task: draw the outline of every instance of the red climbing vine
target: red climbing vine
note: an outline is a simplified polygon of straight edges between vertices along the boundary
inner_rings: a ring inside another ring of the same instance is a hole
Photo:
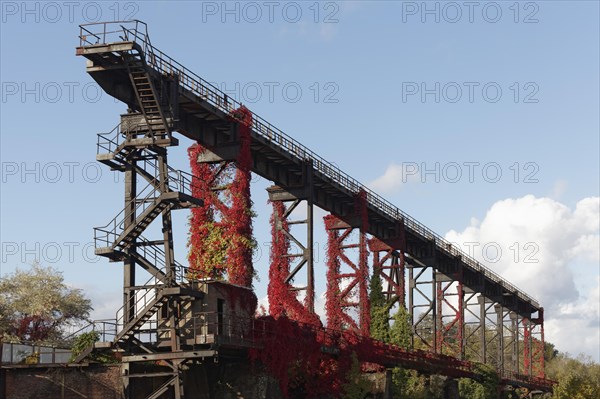
[[[239,134],[240,148],[237,160],[237,167],[233,181],[229,189],[231,197],[231,206],[227,211],[229,243],[227,254],[228,264],[227,273],[231,283],[251,288],[254,271],[252,265],[252,253],[254,246],[252,234],[252,205],[250,193],[251,168],[252,162],[250,146],[251,142],[252,114],[246,107],[242,106],[232,113],[233,118],[239,121]]]
[[[327,264],[327,279],[326,308],[328,327],[340,330],[349,328],[359,331],[362,335],[369,336],[370,332],[370,307],[368,293],[368,285],[369,275],[366,233],[368,229],[368,217],[366,203],[366,192],[360,191],[355,198],[354,205],[355,213],[359,226],[359,244],[349,244],[345,241],[351,236],[353,228],[331,215],[325,217],[325,224],[328,235]],[[351,261],[345,249],[358,248],[358,262]],[[359,322],[357,322],[348,311],[349,308],[354,308],[358,314]],[[341,270],[342,262],[351,271],[345,272]]]
[[[286,314],[286,307],[288,287],[284,280],[289,272],[289,258],[285,256],[289,251],[290,244],[289,239],[282,230],[288,230],[288,223],[283,217],[285,210],[284,204],[280,201],[272,202],[273,212],[270,219],[272,238],[270,258],[269,281],[267,291],[269,303],[269,313],[276,319]],[[276,225],[277,222],[281,223],[279,230]]]
[[[340,340],[340,333],[317,327],[311,324],[299,323],[284,316],[276,319],[272,316],[259,317],[255,322],[255,341],[261,343],[260,349],[249,349],[249,357],[254,362],[260,362],[278,381],[284,398],[293,397],[312,398],[327,397],[340,397],[351,362],[350,351],[340,349],[346,349],[345,341]],[[332,357],[324,347],[335,350],[336,356]]]
[[[319,317],[315,314],[310,312],[297,298],[297,292],[293,291],[290,283],[285,281],[290,272],[290,257],[288,256],[290,249],[290,241],[286,232],[289,232],[288,220],[284,217],[285,211],[285,205],[280,201],[272,201],[273,212],[270,220],[271,224],[272,242],[270,261],[268,293],[270,315],[277,319],[284,316],[296,321],[315,325],[321,325]]]
[[[368,223],[367,202],[367,192],[361,189],[355,199],[355,209],[360,221],[359,258],[359,268],[358,272],[359,278],[359,297],[360,307],[359,311],[360,329],[363,335],[370,336],[370,307],[368,291],[369,272],[368,263],[368,255],[366,233],[369,227]]]
[[[327,254],[326,262],[327,266],[326,280],[327,278],[326,301],[325,308],[328,328],[338,330],[342,330],[342,323],[343,315],[342,300],[339,283],[340,267],[340,260],[341,252],[338,244],[339,240],[339,230],[332,228],[338,219],[332,215],[327,215],[324,219],[328,237]]]
[[[190,277],[201,278],[223,279],[226,272],[229,282],[251,288],[253,278],[252,255],[255,244],[252,235],[252,204],[250,196],[251,158],[250,150],[252,115],[248,109],[243,106],[231,113],[231,119],[239,122],[239,153],[235,162],[235,171],[231,172],[221,165],[198,162],[198,157],[208,149],[197,143],[191,146],[188,151],[193,178],[192,185],[192,195],[204,201],[203,205],[192,210],[188,243],[189,251]],[[219,185],[227,188],[225,198],[220,198],[217,190],[212,189]]]
[[[188,257],[191,277],[200,278],[222,279],[225,271],[225,252],[226,243],[223,234],[223,223],[215,220],[215,216],[219,203],[215,194],[210,191],[217,177],[217,171],[214,165],[198,162],[198,156],[207,150],[199,144],[195,144],[187,149],[193,176],[192,181],[192,196],[203,200],[203,206],[192,208],[190,219],[190,227],[188,243],[189,250]]]

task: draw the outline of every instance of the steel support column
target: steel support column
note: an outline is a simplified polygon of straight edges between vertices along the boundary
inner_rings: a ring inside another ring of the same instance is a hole
[[[436,273],[436,301],[437,305],[436,320],[437,325],[436,346],[438,353],[451,355],[460,358],[463,351],[464,319],[464,311],[463,307],[464,295],[462,269],[458,269],[458,271],[451,275],[445,275],[441,273]]]
[[[481,356],[480,345],[480,339],[479,341],[481,324],[480,319],[480,306],[478,300],[479,294],[463,286],[463,311],[465,315],[464,321],[465,329],[462,348],[463,352],[461,358],[467,360],[472,361],[485,362]]]
[[[519,368],[518,364],[519,360],[518,347],[518,337],[516,317],[517,317],[515,313],[499,305],[496,305],[496,313],[498,317],[498,326],[500,327],[499,354],[499,370],[511,372],[518,372]]]
[[[437,352],[436,339],[436,332],[437,324],[435,319],[437,310],[436,297],[435,270],[431,267],[417,262],[411,262],[407,265],[409,273],[408,308],[408,312],[413,333],[411,336],[411,347],[417,349],[427,349]],[[416,314],[418,309],[423,309],[420,313]]]
[[[230,118],[240,122],[229,128],[230,136],[226,142],[216,141],[210,149],[199,144],[195,144],[188,149],[192,171],[197,176],[200,187],[198,191],[205,205],[201,208],[193,210],[193,223],[190,228],[190,267],[198,278],[223,278],[226,273],[228,281],[234,284],[251,287],[253,275],[252,256],[252,225],[250,192],[251,166],[250,133],[253,115],[243,106],[231,112]],[[207,248],[224,247],[225,256],[209,256]],[[217,148],[227,155],[220,156],[213,152]],[[215,265],[214,258],[222,259]],[[216,237],[217,230],[221,237]]]
[[[510,333],[512,344],[512,363],[511,367],[512,371],[516,373],[520,373],[521,369],[520,364],[520,349],[522,345],[520,345],[519,322],[519,315],[512,311],[510,314],[511,323],[510,324]]]
[[[288,191],[276,186],[267,188],[270,202],[273,204],[272,227],[271,262],[269,277],[269,286],[268,290],[271,315],[277,317],[284,314],[293,319],[304,322],[320,323],[314,311],[314,285],[313,212],[311,167],[307,166],[306,185],[296,190]],[[292,213],[301,210],[303,204],[305,208],[305,216],[298,220],[289,220]],[[298,234],[291,232],[294,226],[304,226],[305,239],[300,238]],[[303,268],[306,273],[305,281],[301,280],[300,272]],[[304,292],[303,303],[297,298],[298,294]],[[294,249],[290,248],[293,242]],[[295,259],[296,263],[292,264]]]
[[[531,376],[532,374],[532,333],[531,335],[532,328],[532,324],[529,318],[523,318],[521,322],[522,327],[523,347],[523,371],[526,375]]]
[[[496,304],[494,305],[496,316],[496,332],[498,341],[497,356],[497,370],[505,370],[505,350],[504,327],[504,318],[505,312],[501,305]]]
[[[480,309],[480,331],[479,329],[480,336],[481,352],[480,356],[483,362],[483,363],[491,365],[498,369],[499,361],[499,349],[501,338],[499,322],[499,315],[496,313],[497,309],[495,305],[495,302],[481,295],[478,298]]]
[[[532,331],[531,333],[533,342],[532,355],[532,375],[541,378],[545,378],[545,347],[544,324],[544,311],[541,307],[536,318],[532,318]]]
[[[135,224],[136,215],[135,211],[137,205],[135,201],[137,194],[137,181],[135,152],[126,154],[129,163],[125,166],[125,208],[124,229],[128,229]],[[134,254],[136,250],[136,239],[131,246],[130,251],[131,255],[124,257],[123,302],[124,320],[129,321],[133,319],[134,315],[131,311],[135,305],[135,295],[136,277],[136,264]],[[128,133],[127,139],[131,141],[131,134]]]
[[[373,272],[378,271],[382,280],[383,286],[383,293],[386,297],[386,301],[391,305],[397,303],[401,306],[406,308],[405,268],[405,260],[402,245],[398,248],[393,248],[376,238],[369,239],[369,249],[373,256]]]
[[[328,251],[327,268],[328,285],[326,297],[326,309],[328,324],[330,328],[343,330],[349,328],[354,330],[365,336],[370,336],[370,308],[368,294],[368,259],[365,217],[366,208],[361,211],[361,204],[366,205],[359,196],[356,201],[358,213],[359,225],[356,229],[332,215],[325,216],[325,225],[328,232]],[[358,232],[358,242],[348,243],[353,232]],[[350,252],[357,252],[358,260],[354,261],[350,259]],[[354,320],[358,316],[358,323]],[[353,316],[352,312],[358,313]]]

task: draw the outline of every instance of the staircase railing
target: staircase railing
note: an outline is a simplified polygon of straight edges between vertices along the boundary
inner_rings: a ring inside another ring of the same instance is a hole
[[[114,153],[117,149],[121,143],[124,136],[121,130],[121,125],[120,123],[109,132],[105,133],[101,133],[97,134],[97,154],[103,154]]]
[[[163,283],[155,276],[150,276],[146,282],[140,286],[137,285],[134,303],[123,305],[116,311],[115,326],[116,332],[121,331],[128,322],[124,320],[126,314],[125,309],[127,308],[133,319],[140,315],[140,312],[146,308],[150,303],[156,299],[160,290],[168,286]],[[167,275],[165,262],[166,256],[164,250],[144,237],[139,235],[138,240],[140,244],[136,249],[136,253],[149,261]],[[184,283],[186,279],[188,269],[174,260],[172,266],[175,276],[175,282],[178,284]],[[145,323],[156,324],[156,320],[150,320]],[[148,330],[153,330],[149,326]]]
[[[123,210],[122,210],[109,222],[103,226],[94,228],[94,240],[96,248],[111,247],[115,242],[125,227],[125,221],[129,219],[140,215],[151,206],[156,204],[161,193],[156,188],[154,184],[148,183],[136,198],[129,201]],[[132,209],[130,206],[135,205]]]
[[[130,320],[125,320],[126,313],[132,315],[132,320],[139,316],[141,311],[145,309],[148,305],[157,298],[159,293],[162,288],[166,287],[166,285],[161,283],[156,277],[152,276],[143,284],[136,289],[134,300],[131,304],[124,305],[117,310],[116,315],[116,325],[117,331],[121,331]],[[146,323],[156,322],[156,320],[148,320]],[[128,312],[124,312],[127,308]]]
[[[133,217],[138,217],[146,211],[151,206],[156,205],[162,192],[159,189],[158,170],[158,166],[155,159],[150,158],[140,160],[140,162],[149,163],[155,168],[155,174],[154,179],[150,182],[138,193],[134,199],[130,200],[122,210],[109,222],[106,225],[94,228],[94,240],[96,248],[107,247],[111,247],[125,228],[125,221]],[[166,186],[169,192],[178,192],[192,196],[193,194],[193,176],[189,173],[178,170],[168,166]],[[150,168],[145,167],[141,169],[146,170]]]
[[[173,191],[178,192],[192,196],[194,192],[192,191],[195,186],[193,183],[193,175],[184,171],[178,170],[168,166],[168,178],[169,188]]]
[[[98,333],[100,342],[109,342],[113,340],[117,333],[117,327],[115,319],[103,319],[99,320],[94,320],[85,325],[66,336],[62,339],[66,342],[70,342],[69,341],[84,333],[90,332],[94,331]]]
[[[147,130],[140,128],[145,125],[141,123],[129,128],[126,132],[122,130],[122,123],[119,124],[109,132],[97,134],[97,155],[103,154],[116,153],[121,145],[125,142],[126,137],[126,133],[131,135],[134,139],[140,136],[144,136],[147,134]]]
[[[539,303],[533,298],[486,267],[430,229],[425,226],[376,193],[282,131],[268,122],[257,114],[253,114],[252,129],[262,140],[282,149],[295,160],[312,162],[314,170],[325,180],[337,185],[351,193],[357,195],[362,192],[366,193],[368,207],[379,211],[394,220],[404,223],[405,227],[422,237],[433,242],[440,251],[454,257],[460,257],[463,262],[524,300],[539,308]],[[80,45],[84,47],[87,39],[90,35],[108,44],[107,38],[114,34],[123,36],[123,41],[132,41],[139,44],[144,51],[147,63],[161,73],[178,76],[179,84],[225,113],[230,114],[243,105],[220,90],[150,44],[145,23],[136,20],[124,22],[102,22],[80,26]],[[117,23],[121,30],[107,30],[107,25],[113,26]]]
[[[138,236],[138,245],[136,248],[136,253],[143,257],[158,268],[166,265],[166,255],[162,247],[146,239],[143,235]],[[175,260],[173,260],[173,267],[175,274],[175,281],[178,283],[183,283],[186,277],[188,268],[185,267]],[[167,270],[161,269],[162,272],[166,274]]]

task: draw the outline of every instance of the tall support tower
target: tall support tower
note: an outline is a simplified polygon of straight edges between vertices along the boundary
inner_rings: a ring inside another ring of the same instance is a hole
[[[117,328],[113,349],[123,352],[123,386],[126,397],[132,397],[136,394],[134,380],[145,375],[138,372],[138,363],[146,361],[160,361],[166,370],[160,374],[165,378],[164,383],[153,391],[148,398],[157,398],[165,394],[178,399],[184,397],[182,375],[182,368],[187,359],[182,355],[179,310],[200,296],[199,292],[192,289],[186,279],[187,269],[175,260],[171,211],[202,206],[202,201],[193,196],[191,175],[168,166],[167,149],[178,144],[178,140],[172,136],[173,124],[177,116],[176,107],[173,103],[177,89],[177,76],[158,81],[147,64],[143,49],[139,45],[122,46],[103,43],[98,46],[87,46],[81,50],[88,59],[88,72],[97,72],[104,69],[107,62],[121,69],[133,94],[128,102],[128,113],[121,116],[120,124],[109,133],[98,135],[97,160],[124,175],[124,208],[106,225],[94,229],[95,254],[123,263],[123,306],[117,313]],[[139,32],[136,26],[132,33]]]

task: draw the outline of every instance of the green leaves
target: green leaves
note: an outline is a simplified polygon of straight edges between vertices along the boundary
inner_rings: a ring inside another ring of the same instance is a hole
[[[399,346],[403,348],[410,348],[411,344],[412,329],[409,318],[409,315],[407,311],[403,306],[399,306],[397,311],[393,318],[394,322],[390,330],[390,343]]]
[[[343,393],[342,398],[347,399],[363,399],[372,389],[371,383],[363,376],[358,358],[355,352],[353,352],[351,358],[351,366],[346,377],[347,381],[343,388]]]
[[[547,367],[549,378],[557,380],[558,384],[554,390],[554,399],[597,399],[600,395],[600,365],[585,357],[581,356],[576,359],[573,359],[564,354],[560,354],[549,362]]]
[[[370,327],[371,337],[385,342],[389,342],[390,327],[388,317],[389,311],[382,288],[382,282],[378,270],[375,269],[370,281],[370,291],[369,295],[371,310],[371,323]]]
[[[62,337],[62,327],[87,319],[92,309],[91,301],[84,296],[81,290],[68,287],[64,282],[64,278],[61,272],[51,267],[43,267],[36,263],[27,270],[18,269],[13,273],[0,279],[0,334],[5,334],[24,341],[33,341],[58,342]]]

